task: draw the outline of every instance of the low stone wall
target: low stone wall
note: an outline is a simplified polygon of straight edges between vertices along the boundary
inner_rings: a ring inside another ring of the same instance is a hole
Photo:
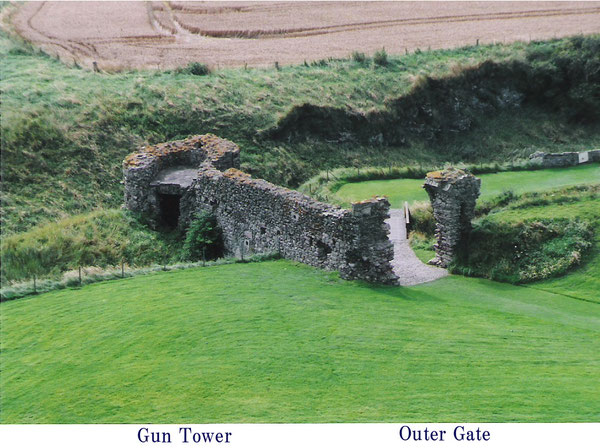
[[[530,155],[530,160],[535,163],[537,163],[544,167],[550,168],[557,167],[564,167],[573,166],[584,163],[596,162],[600,162],[600,150],[590,150],[592,151],[578,152],[548,153],[538,152]]]
[[[480,192],[481,180],[460,169],[449,169],[442,171],[431,172],[427,174],[424,186],[431,200],[436,227],[436,234],[437,242],[434,246],[436,254],[435,258],[429,261],[430,264],[442,267],[446,267],[453,261],[457,247],[465,240],[471,229],[471,222],[474,216],[475,204]]]
[[[124,168],[125,184],[125,205],[131,210],[148,214],[154,220],[159,214],[156,191],[180,195],[179,210],[179,225],[184,228],[198,211],[207,210],[214,214],[223,232],[226,254],[240,258],[253,254],[277,252],[284,257],[328,270],[337,270],[344,279],[360,279],[374,283],[393,284],[398,281],[390,262],[393,258],[393,245],[388,238],[389,226],[384,222],[389,216],[389,202],[384,197],[353,204],[351,211],[316,201],[298,192],[277,186],[239,171],[239,149],[230,142],[220,139],[214,141],[216,148],[211,148],[202,136],[171,144],[179,150],[174,152],[184,156],[154,155],[156,148],[165,148],[164,152],[169,155],[169,147],[157,145],[149,156],[145,154],[146,149],[126,159]],[[156,183],[170,167],[194,165],[199,169],[190,184],[173,185]]]
[[[388,238],[388,226],[384,222],[389,215],[389,202],[384,197],[354,204],[351,211],[316,201],[298,192],[279,187],[260,179],[253,179],[247,174],[235,169],[223,172],[209,169],[202,171],[192,187],[195,204],[190,210],[208,210],[215,215],[223,232],[226,251],[239,258],[254,253],[279,252],[283,257],[329,270],[338,270],[343,278],[351,279],[356,278],[379,283],[392,283],[396,281],[390,262],[393,257],[393,247]]]

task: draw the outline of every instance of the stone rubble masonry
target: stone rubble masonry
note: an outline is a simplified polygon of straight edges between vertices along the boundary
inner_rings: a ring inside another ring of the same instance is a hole
[[[161,214],[158,193],[181,195],[179,225],[184,228],[198,211],[208,210],[215,216],[223,234],[226,254],[241,258],[254,254],[278,252],[282,257],[328,270],[337,270],[344,279],[359,279],[374,283],[396,284],[398,280],[392,269],[393,245],[388,238],[389,226],[384,222],[389,216],[390,204],[386,198],[377,198],[353,204],[350,210],[319,202],[298,192],[274,185],[262,179],[253,179],[250,175],[239,170],[239,149],[235,144],[209,134],[146,148],[124,160],[125,205],[128,209],[147,215],[154,224],[158,223]],[[197,175],[188,187],[184,184],[163,184],[156,181],[166,170],[180,169],[188,172],[191,167],[198,169]]]
[[[427,263],[441,267],[446,267],[453,261],[457,247],[465,240],[471,230],[471,222],[474,216],[475,204],[480,192],[481,180],[460,169],[451,168],[446,170],[431,172],[427,174],[424,186],[431,200],[436,227],[436,234],[437,242],[434,246],[436,254],[435,258]]]
[[[538,151],[532,154],[529,157],[532,162],[537,163],[544,167],[550,168],[557,167],[564,167],[573,166],[584,163],[600,162],[600,149],[581,152],[546,153]]]
[[[208,163],[218,169],[225,169],[233,167],[240,168],[240,148],[233,143],[213,135],[208,134],[200,136],[194,136],[184,140],[170,142],[141,148],[138,152],[128,155],[123,163],[123,167],[125,190],[125,205],[128,209],[148,216],[155,225],[160,213],[158,199],[158,193],[184,195],[186,189],[176,183],[151,186],[161,172],[173,167],[198,168],[204,163]]]

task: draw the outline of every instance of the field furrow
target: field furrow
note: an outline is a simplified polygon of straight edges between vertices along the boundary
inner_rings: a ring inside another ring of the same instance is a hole
[[[44,2],[23,4],[12,18],[15,30],[24,38],[69,62],[91,67],[95,61],[101,69],[122,68],[164,68],[180,66],[192,62],[201,62],[215,66],[263,66],[275,63],[290,64],[335,57],[346,57],[353,51],[372,53],[384,47],[389,53],[401,53],[426,48],[451,48],[470,44],[522,41],[600,32],[600,2],[435,2],[352,2],[143,2]]]

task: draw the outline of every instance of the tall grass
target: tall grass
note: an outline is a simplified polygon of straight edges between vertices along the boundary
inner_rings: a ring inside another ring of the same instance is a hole
[[[465,275],[483,277],[511,283],[529,283],[561,276],[589,260],[600,234],[600,184],[578,186],[542,192],[515,194],[510,191],[482,202],[476,208],[477,219],[468,240],[461,243],[456,260],[451,267],[452,272]],[[424,232],[425,238],[414,238],[416,249],[422,249],[433,235],[429,226]],[[428,225],[433,225],[433,217],[424,220]],[[564,213],[558,213],[558,207],[565,207]],[[426,227],[421,223],[420,231]]]
[[[71,217],[38,227],[30,231],[4,237],[1,244],[2,256],[1,274],[3,283],[35,277],[60,276],[63,272],[83,266],[96,266],[103,267],[119,265],[123,263],[134,266],[145,266],[157,263],[166,264],[180,261],[183,236],[173,232],[165,233],[151,230],[128,212],[121,210],[105,210]]]
[[[328,59],[311,64],[273,68],[220,70],[209,76],[199,76],[183,71],[135,71],[116,73],[95,73],[64,65],[27,45],[0,34],[0,56],[3,62],[0,86],[2,90],[2,230],[6,233],[24,231],[36,225],[99,208],[116,208],[122,203],[121,160],[138,146],[209,132],[234,140],[241,145],[243,168],[254,175],[282,185],[296,187],[323,169],[343,166],[412,165],[436,166],[446,161],[489,162],[522,157],[538,149],[562,150],[600,144],[600,125],[593,123],[567,122],[560,109],[527,107],[490,117],[466,133],[450,133],[432,142],[423,135],[392,145],[354,140],[351,135],[338,135],[330,140],[313,133],[306,138],[273,139],[268,132],[297,105],[308,104],[317,107],[331,107],[363,114],[384,109],[389,100],[408,94],[419,74],[438,78],[449,75],[457,64],[469,67],[487,60],[520,59],[535,50],[564,55],[569,61],[578,54],[573,40],[470,47],[398,56],[390,55],[385,70],[376,69],[370,64],[361,65],[352,60]],[[333,121],[324,116],[319,127],[329,128]],[[531,64],[545,64],[547,60],[538,58]]]
[[[9,301],[32,295],[68,288],[74,288],[98,282],[134,277],[158,272],[173,271],[184,269],[203,267],[209,267],[237,263],[249,263],[276,260],[280,258],[279,254],[273,253],[269,254],[258,254],[249,256],[242,260],[231,258],[222,258],[213,260],[194,262],[183,262],[171,264],[157,264],[139,267],[127,265],[102,267],[94,266],[85,266],[78,269],[64,272],[60,276],[44,277],[4,283],[0,291],[0,301]]]

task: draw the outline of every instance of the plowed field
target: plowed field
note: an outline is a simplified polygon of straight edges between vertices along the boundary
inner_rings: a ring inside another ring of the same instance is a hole
[[[22,5],[12,16],[12,24],[20,35],[66,61],[88,66],[96,61],[101,69],[110,69],[134,67],[169,68],[197,61],[216,67],[248,65],[253,66],[298,63],[330,57],[346,57],[353,51],[372,53],[383,47],[391,54],[430,48],[449,48],[470,44],[539,39],[600,32],[600,2],[261,2],[30,2]]]

